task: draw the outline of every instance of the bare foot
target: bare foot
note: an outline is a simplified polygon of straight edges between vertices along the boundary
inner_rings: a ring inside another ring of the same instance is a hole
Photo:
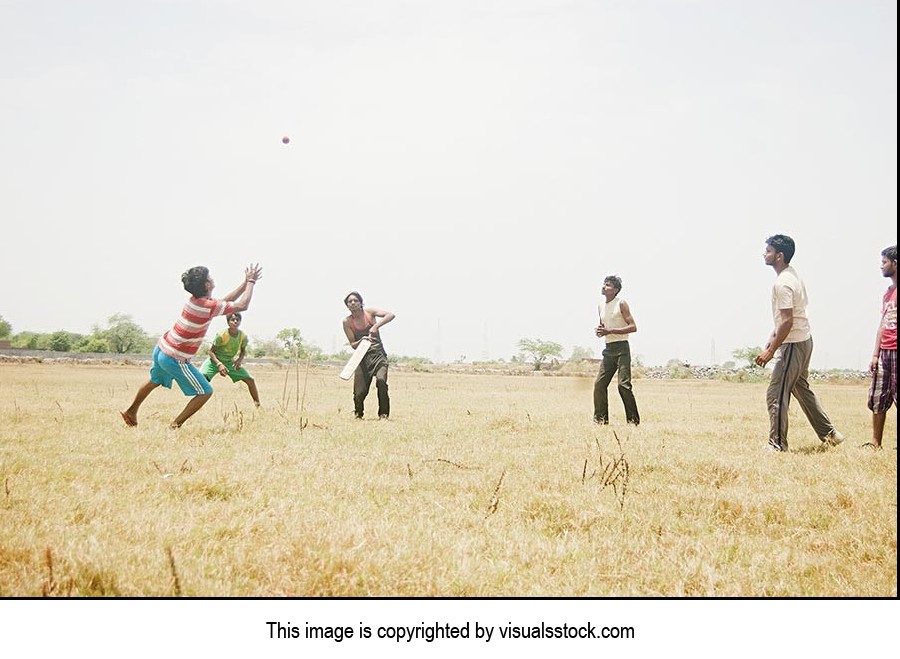
[[[135,427],[138,425],[137,418],[133,416],[126,411],[120,411],[120,414],[127,427]]]

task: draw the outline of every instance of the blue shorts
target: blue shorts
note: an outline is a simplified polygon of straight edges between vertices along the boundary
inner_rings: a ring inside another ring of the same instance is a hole
[[[205,394],[212,394],[213,389],[196,367],[188,361],[178,360],[166,354],[157,345],[153,353],[153,361],[150,372],[150,381],[170,389],[173,381],[177,382],[183,393],[188,396],[195,396]]]

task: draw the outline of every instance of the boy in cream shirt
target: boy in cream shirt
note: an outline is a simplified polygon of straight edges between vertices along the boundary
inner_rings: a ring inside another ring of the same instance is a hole
[[[807,313],[808,298],[805,286],[794,268],[789,265],[795,251],[795,243],[789,236],[778,234],[766,239],[765,263],[773,268],[777,275],[772,294],[772,309],[775,327],[763,351],[755,360],[760,367],[777,357],[767,392],[767,403],[770,419],[769,450],[783,452],[788,450],[788,408],[792,395],[797,398],[805,415],[822,442],[834,446],[844,441],[844,437],[834,426],[809,385],[808,374],[813,345]]]

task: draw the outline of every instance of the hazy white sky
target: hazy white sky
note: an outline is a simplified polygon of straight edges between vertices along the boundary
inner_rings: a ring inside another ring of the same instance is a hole
[[[523,336],[600,349],[592,331],[602,278],[618,272],[638,324],[632,350],[651,365],[676,357],[696,363],[728,360],[733,349],[763,343],[771,329],[769,299],[774,273],[762,263],[765,237],[788,232],[799,244],[794,264],[808,285],[816,349],[813,367],[864,367],[872,347],[883,289],[879,251],[897,240],[897,15],[893,0],[721,1],[481,0],[426,1],[0,0],[0,214],[3,218],[0,313],[16,330],[88,332],[116,312],[127,313],[148,332],[161,333],[174,321],[184,298],[179,276],[190,265],[208,264],[222,295],[240,281],[244,264],[260,261],[265,272],[243,326],[252,337],[267,338],[290,326],[327,351],[341,349],[344,293],[360,289],[367,304],[396,312],[397,320],[383,331],[388,352],[445,360],[510,357]]]

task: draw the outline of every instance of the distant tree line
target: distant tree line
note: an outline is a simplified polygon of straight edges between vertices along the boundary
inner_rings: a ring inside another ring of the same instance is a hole
[[[104,326],[94,326],[88,335],[61,330],[50,333],[23,331],[15,334],[11,324],[0,315],[0,340],[8,340],[13,348],[67,352],[127,354],[146,354],[151,353],[159,338],[146,333],[128,314],[117,313],[110,317]],[[294,359],[320,361],[346,361],[352,353],[346,348],[329,355],[313,343],[304,340],[299,328],[284,328],[272,339],[251,338],[248,353],[253,358]],[[518,343],[519,353],[509,358],[512,363],[532,364],[535,370],[541,370],[548,362],[552,365],[563,357],[563,346],[555,342],[537,338],[523,338]],[[759,369],[753,360],[763,350],[758,345],[735,349],[731,355],[740,362],[745,362],[744,368],[753,371]],[[414,368],[431,364],[431,360],[423,357],[389,354],[390,364],[404,364]],[[595,357],[592,348],[574,346],[567,361],[574,362],[590,360]],[[672,359],[666,364],[669,369],[683,368],[687,373],[690,364],[680,359]],[[201,346],[198,355],[204,355],[209,350],[211,338]],[[633,367],[643,367],[640,355],[633,357]],[[723,368],[735,368],[735,362],[725,362]],[[467,361],[464,354],[455,361],[461,363]],[[505,363],[502,358],[495,363]],[[492,363],[488,360],[478,363]]]
[[[0,316],[0,338],[9,340],[11,347],[38,350],[48,350],[62,352],[109,353],[121,354],[150,352],[155,344],[158,337],[151,337],[126,314],[115,314],[108,319],[106,326],[95,325],[89,335],[61,330],[49,333],[42,333],[27,331],[13,333],[11,324]]]
[[[11,324],[0,316],[0,339],[9,340],[13,348],[70,352],[128,354],[146,354],[152,351],[159,337],[148,334],[127,314],[117,313],[108,318],[104,326],[95,325],[87,335],[61,330],[49,334],[26,331],[14,333]],[[351,352],[346,347],[333,354],[327,353],[313,343],[304,340],[299,328],[284,328],[273,338],[265,339],[250,337],[249,356],[256,358],[299,359],[346,361]],[[510,357],[511,363],[531,363],[535,370],[540,370],[548,361],[555,362],[563,358],[563,346],[556,342],[535,338],[523,338],[518,343],[519,353]],[[431,360],[423,357],[389,354],[389,363],[416,366],[431,364]],[[591,348],[574,346],[567,360],[576,362],[593,359],[595,354]],[[212,337],[200,347],[198,354],[206,354]],[[461,355],[457,362],[466,362],[466,355]],[[505,363],[502,358],[496,362]]]
[[[128,314],[117,313],[110,317],[104,326],[95,325],[88,335],[63,330],[47,333],[25,331],[14,333],[11,324],[0,315],[0,339],[9,341],[12,348],[66,352],[114,354],[147,354],[153,351],[159,337],[146,333]],[[319,361],[332,359],[345,361],[351,354],[346,348],[330,356],[313,343],[304,340],[299,328],[284,328],[272,339],[250,339],[248,354],[255,358],[281,358]],[[392,356],[392,363],[414,362],[419,363],[431,363],[427,358]],[[208,335],[208,339],[200,348],[197,355],[204,355],[209,349],[212,337]]]

